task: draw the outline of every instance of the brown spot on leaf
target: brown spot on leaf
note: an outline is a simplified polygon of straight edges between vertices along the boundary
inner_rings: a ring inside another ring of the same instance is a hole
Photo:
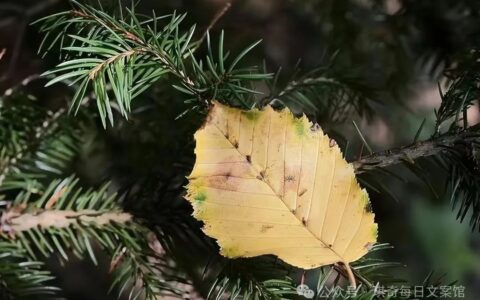
[[[246,155],[246,158],[247,162],[251,163],[251,156],[250,155]]]
[[[285,177],[285,181],[289,182],[294,181],[295,181],[295,177],[293,175],[289,175]]]
[[[304,195],[307,191],[307,189],[304,189],[300,191],[298,195],[300,197]]]
[[[260,230],[261,233],[264,233],[268,230],[274,227],[272,226],[274,225],[262,225],[261,229]]]

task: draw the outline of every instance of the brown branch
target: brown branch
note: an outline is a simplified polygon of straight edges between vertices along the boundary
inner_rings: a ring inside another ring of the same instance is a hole
[[[211,21],[201,37],[197,42],[198,44],[197,49],[198,47],[198,46],[202,44],[208,33],[224,15],[228,12],[232,5],[233,0],[226,2],[224,6],[217,12]]]
[[[98,226],[102,226],[112,222],[124,224],[132,219],[132,217],[129,213],[119,212],[101,212],[93,210],[81,210],[77,211],[69,210],[47,210],[36,212],[23,213],[15,207],[12,207],[2,215],[3,218],[1,226],[2,232],[8,232],[14,235],[18,232],[21,232],[36,228],[65,228],[76,223],[94,223]]]
[[[352,162],[356,174],[360,174],[373,169],[385,167],[401,163],[405,161],[413,163],[417,159],[421,157],[426,157],[438,154],[448,149],[460,144],[467,144],[476,141],[480,141],[480,133],[472,131],[467,131],[457,134],[448,134],[440,136],[403,147],[388,150],[371,154],[360,159]]]
[[[142,52],[144,50],[141,48],[139,49],[133,49],[123,52],[117,54],[107,59],[96,66],[89,72],[89,79],[91,80],[95,79],[96,75],[103,69],[110,64],[115,62],[116,61],[124,58],[128,58],[134,54]]]
[[[127,39],[139,45],[139,47],[133,48],[125,52],[113,56],[98,65],[89,72],[89,79],[91,80],[95,79],[96,75],[107,65],[121,58],[127,58],[138,53],[149,53],[160,61],[164,66],[166,68],[176,76],[179,77],[182,82],[188,86],[194,87],[194,84],[190,77],[177,67],[175,63],[168,59],[162,49],[157,49],[148,44],[149,43],[132,33],[127,31],[115,24],[110,22],[104,23],[101,19],[94,15],[92,15],[80,10],[72,10],[71,13],[76,16],[92,20],[105,27],[106,26],[120,33]],[[220,18],[228,9],[227,9],[217,18]],[[197,96],[199,96],[197,91]]]
[[[93,20],[105,27],[105,26],[109,26],[113,29],[117,31],[127,39],[131,40],[136,43],[143,44],[142,40],[138,37],[136,36],[132,33],[125,30],[114,23],[110,22],[107,20],[102,20],[97,17],[98,16],[87,14],[87,13],[80,10],[74,10],[76,9],[70,11],[73,16],[81,17],[87,19]]]

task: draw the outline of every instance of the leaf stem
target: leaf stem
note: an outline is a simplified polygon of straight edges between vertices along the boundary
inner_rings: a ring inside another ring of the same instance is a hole
[[[355,290],[357,288],[355,277],[350,266],[347,262],[343,262],[343,264],[347,273],[350,284]]]

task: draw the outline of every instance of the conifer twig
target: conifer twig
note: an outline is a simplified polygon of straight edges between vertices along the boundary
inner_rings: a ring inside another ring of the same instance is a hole
[[[49,112],[46,117],[41,124],[34,128],[32,136],[29,136],[29,141],[16,150],[13,156],[0,163],[0,185],[2,185],[8,174],[13,166],[20,161],[31,152],[34,152],[44,139],[58,128],[59,124],[57,123],[60,118],[64,116],[66,112],[66,108],[61,108],[54,112]]]
[[[46,210],[38,213],[27,213],[14,215],[7,221],[13,233],[30,230],[36,228],[47,228],[51,227],[58,228],[65,228],[75,223],[81,222],[94,223],[99,226],[112,222],[124,224],[133,218],[130,214],[122,212],[100,212],[92,210],[69,211],[57,210]]]
[[[480,140],[480,133],[470,130],[459,133],[450,133],[440,136],[432,138],[428,140],[419,142],[403,147],[383,151],[371,154],[360,159],[352,162],[356,173],[359,174],[377,168],[381,168],[401,163],[403,161],[413,162],[420,157],[426,157],[438,154],[459,144],[466,144]]]

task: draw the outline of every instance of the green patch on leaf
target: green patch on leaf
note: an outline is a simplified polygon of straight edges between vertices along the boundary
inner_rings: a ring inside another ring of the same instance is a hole
[[[303,121],[303,119],[294,119],[295,132],[296,132],[298,136],[304,136],[306,131],[305,129],[305,125]]]
[[[206,199],[207,197],[205,193],[204,192],[200,192],[195,195],[194,200],[199,203],[203,203]]]
[[[258,118],[260,114],[259,115],[259,111],[255,110],[251,110],[253,111],[246,111],[242,112],[246,117],[248,120],[252,121],[256,121]]]

